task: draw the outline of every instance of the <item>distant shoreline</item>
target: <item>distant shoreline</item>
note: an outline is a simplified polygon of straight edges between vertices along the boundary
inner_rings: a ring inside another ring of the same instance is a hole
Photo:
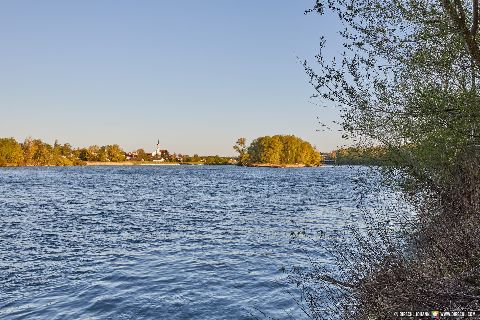
[[[220,165],[224,165],[233,166],[233,164],[208,164],[196,162],[168,162],[132,161],[110,162],[89,161],[79,164],[62,166],[50,165],[25,165],[15,166],[11,165],[1,166],[0,167],[59,167],[82,166],[196,166],[211,165],[215,166]],[[252,163],[254,164],[249,164],[243,167],[272,168],[296,168],[319,167],[324,166],[324,164],[320,164],[319,166],[311,166],[303,164],[281,164],[259,163]]]
[[[300,168],[311,167],[304,164],[279,164],[261,163],[252,163],[254,164],[249,164],[248,167],[259,167],[278,168]]]
[[[123,162],[87,162],[86,165],[89,166],[166,166],[187,165],[205,165],[202,163],[189,163],[167,162],[141,162],[125,161]],[[313,167],[303,164],[282,164],[260,163],[253,163],[246,166],[249,167],[256,167],[279,168],[298,168]]]
[[[144,165],[151,166],[166,166],[181,165],[181,163],[167,162],[139,162],[127,161],[124,161],[120,162],[86,162],[86,166],[140,166]]]

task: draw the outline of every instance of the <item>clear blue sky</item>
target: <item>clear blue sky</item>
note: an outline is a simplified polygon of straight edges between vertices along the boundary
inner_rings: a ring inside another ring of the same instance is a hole
[[[163,146],[175,153],[233,155],[232,146],[239,136],[250,140],[261,135],[294,134],[309,141],[324,152],[344,143],[339,132],[318,132],[317,116],[326,124],[338,118],[338,114],[314,106],[309,98],[313,91],[297,57],[311,59],[317,53],[320,34],[328,33],[333,20],[313,14],[304,16],[303,11],[312,6],[314,0],[203,0],[164,1],[160,0],[131,0],[33,1],[0,1],[0,137],[14,137],[20,141],[30,136],[52,143],[56,138],[75,146],[100,145],[118,143],[127,151],[142,147],[152,152],[158,137]]]

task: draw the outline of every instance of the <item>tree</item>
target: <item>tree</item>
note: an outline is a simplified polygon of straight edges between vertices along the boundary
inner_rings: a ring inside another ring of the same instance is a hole
[[[115,144],[116,145],[108,145],[105,147],[108,159],[113,162],[118,162],[125,161],[125,152],[121,149],[119,145]]]
[[[36,151],[36,146],[33,142],[33,141],[30,137],[25,139],[22,145],[21,144],[24,154],[24,164],[28,166],[29,165],[35,165],[34,162],[33,158]]]
[[[480,67],[480,47],[477,39],[479,20],[479,0],[472,0],[470,9],[467,5],[468,2],[455,0],[452,1],[448,0],[441,0],[441,4],[444,10],[448,15],[450,19],[450,23],[454,26],[454,30],[462,37],[464,43],[465,43],[471,57],[476,64]]]
[[[13,138],[0,138],[0,166],[19,166],[23,164],[24,159],[23,155],[23,151],[19,143]]]
[[[201,160],[201,159],[198,154],[194,154],[192,158],[191,159],[192,162],[200,162]]]
[[[364,243],[372,243],[367,251],[379,254],[365,254],[371,263],[366,267],[358,263],[346,277],[354,303],[344,308],[352,313],[347,316],[355,319],[388,318],[398,309],[431,309],[474,308],[478,302],[471,293],[479,289],[478,284],[470,283],[468,279],[479,278],[480,241],[473,240],[480,225],[477,215],[480,204],[480,148],[480,98],[477,88],[480,64],[478,37],[479,1],[449,0],[436,1],[406,0],[385,1],[375,0],[317,0],[313,10],[323,15],[328,11],[338,17],[344,28],[340,33],[344,52],[334,57],[328,57],[325,53],[326,40],[322,39],[320,52],[315,67],[305,61],[305,69],[321,103],[340,108],[345,136],[362,141],[362,147],[377,145],[389,156],[390,180],[399,182],[411,204],[418,212],[417,224],[408,234],[409,248],[381,250],[374,240],[365,239]],[[329,279],[317,274],[312,276],[318,279]],[[345,153],[341,151],[336,154],[338,160]]]
[[[137,156],[136,154],[136,160],[143,161],[145,161],[147,157],[147,155],[144,149],[138,149],[136,152]]]
[[[233,148],[239,154],[237,159],[238,165],[244,165],[248,163],[249,159],[249,155],[247,151],[246,140],[245,138],[239,138]]]
[[[105,146],[103,146],[99,148],[97,153],[96,156],[96,161],[105,162],[106,162],[110,161],[109,156],[108,158],[107,147]]]
[[[78,155],[78,158],[83,161],[91,161],[89,160],[93,157],[92,156],[88,148],[82,148],[77,151]]]
[[[45,143],[39,139],[33,139],[27,138],[21,148],[24,150],[24,156],[25,164],[28,165],[40,166],[49,165],[53,165],[53,147],[50,145]]]
[[[73,165],[75,161],[73,158],[71,147],[68,143],[62,146],[58,141],[59,140],[55,140],[52,150],[52,152],[51,159],[49,164],[51,165],[62,166],[66,166]]]
[[[439,182],[450,179],[447,171],[440,168],[455,166],[454,156],[478,144],[478,125],[480,118],[480,101],[477,93],[478,65],[475,61],[474,46],[467,44],[469,36],[465,32],[465,25],[471,20],[471,31],[477,32],[476,22],[479,16],[461,1],[423,1],[338,1],[318,1],[314,9],[322,14],[328,7],[339,16],[346,29],[341,31],[345,52],[331,60],[321,53],[317,58],[318,68],[311,67],[308,63],[304,64],[320,100],[339,106],[343,111],[343,126],[347,136],[381,144],[392,151],[398,166],[411,170],[414,176],[426,170]],[[475,0],[471,9],[477,6]],[[322,49],[327,44],[323,40]],[[413,148],[403,148],[407,144]]]

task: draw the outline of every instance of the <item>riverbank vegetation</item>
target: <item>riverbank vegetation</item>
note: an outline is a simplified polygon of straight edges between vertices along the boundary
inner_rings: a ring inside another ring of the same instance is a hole
[[[317,166],[321,164],[322,158],[321,154],[309,143],[299,138],[292,135],[276,135],[272,136],[265,136],[257,138],[248,146],[246,144],[246,138],[239,138],[233,149],[239,153],[237,160],[238,164],[242,165],[253,166]]]
[[[14,138],[0,138],[0,166],[42,166],[53,165],[58,166],[81,165],[86,163],[80,157],[81,150],[75,150],[68,144],[60,144],[56,142],[52,145],[46,143],[39,139],[27,139],[22,143],[18,143]]]
[[[332,162],[337,165],[388,165],[389,161],[389,156],[386,149],[378,146],[372,147],[352,147],[342,148],[335,150],[328,154],[328,159]]]
[[[404,237],[400,240],[396,239],[385,221],[366,226],[366,235],[357,237],[356,244],[349,249],[342,248],[337,261],[341,271],[336,274],[326,273],[315,267],[311,273],[304,273],[295,280],[306,282],[305,299],[311,318],[319,319],[336,318],[340,313],[344,319],[394,319],[397,311],[432,311],[478,310],[480,303],[480,99],[478,88],[480,66],[479,1],[370,1],[317,0],[312,12],[323,14],[327,12],[339,18],[345,30],[341,30],[344,52],[338,57],[327,57],[324,49],[327,44],[323,38],[315,66],[305,62],[304,67],[316,92],[316,97],[326,104],[341,107],[343,120],[342,124],[346,135],[362,141],[373,142],[389,154],[390,165],[383,168],[386,181],[400,187],[414,214],[413,223],[404,228]],[[311,281],[322,282],[337,289],[330,297],[334,312],[328,315],[322,301],[329,292],[316,293],[308,290]]]
[[[190,164],[223,165],[233,164],[236,162],[232,158],[228,157],[212,156],[191,156],[179,154],[170,154],[165,149],[163,154],[159,157],[146,152],[142,149],[127,153],[117,144],[112,145],[100,146],[95,145],[82,148],[73,148],[69,143],[61,144],[57,141],[52,145],[46,143],[39,139],[34,139],[28,138],[22,143],[17,142],[14,138],[0,138],[0,166],[73,166],[91,164],[117,163],[120,164],[152,164],[167,163]]]

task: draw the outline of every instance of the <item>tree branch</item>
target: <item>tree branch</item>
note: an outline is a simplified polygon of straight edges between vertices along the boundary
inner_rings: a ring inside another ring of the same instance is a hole
[[[474,35],[471,31],[466,24],[465,13],[462,5],[460,0],[454,0],[455,6],[448,0],[442,0],[442,5],[444,9],[457,29],[460,34],[463,38],[465,43],[472,58],[476,65],[480,66],[480,49]],[[474,4],[479,0],[473,0]],[[478,23],[478,16],[475,21]],[[478,15],[478,9],[476,10],[477,14]]]
[[[473,14],[472,21],[471,33],[474,38],[476,34],[478,29],[479,11],[479,0],[472,0],[473,4],[472,9]]]

